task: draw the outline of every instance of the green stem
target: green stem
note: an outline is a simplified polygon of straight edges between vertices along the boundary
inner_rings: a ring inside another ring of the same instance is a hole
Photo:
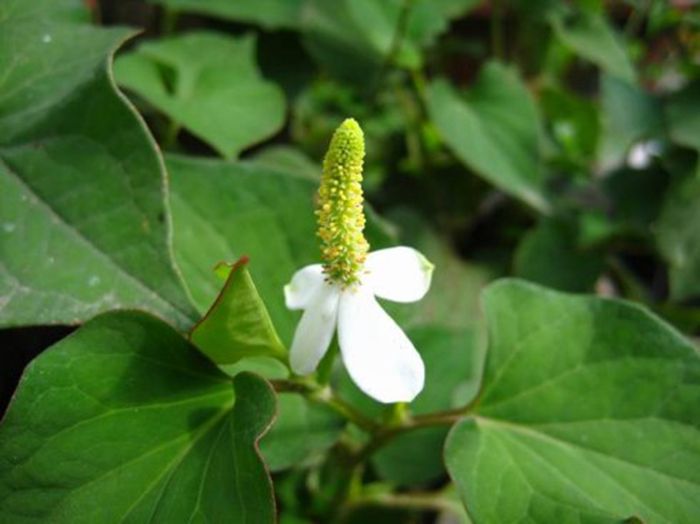
[[[386,74],[394,64],[396,57],[400,51],[407,27],[410,13],[414,0],[403,0],[396,26],[389,49],[377,75],[374,85],[369,93],[371,98],[376,94]]]
[[[161,11],[160,24],[160,33],[161,37],[170,35],[176,30],[179,17],[179,11],[163,6]],[[181,127],[179,123],[172,119],[169,119],[164,133],[162,139],[162,145],[163,149],[168,150],[174,149],[177,142],[177,136],[179,133]]]
[[[179,16],[179,11],[163,6],[162,10],[162,14],[160,20],[160,30],[161,36],[166,36],[172,34],[176,29]]]
[[[163,138],[162,143],[163,149],[168,150],[174,149],[177,142],[177,136],[181,128],[179,124],[174,119],[169,119]]]
[[[404,0],[402,5],[397,24],[385,62],[385,67],[390,67],[396,59],[396,55],[399,53],[407,28],[409,16],[414,0]]]
[[[398,402],[393,404],[388,414],[386,421],[388,425],[393,426],[398,426],[403,424],[408,419],[410,415],[408,409],[408,404],[404,402]]]
[[[316,375],[316,379],[319,386],[327,386],[330,382],[333,370],[333,365],[339,352],[339,348],[337,338],[334,338],[326,354],[322,359],[317,368]]]
[[[451,426],[469,413],[471,405],[464,408],[439,412],[423,415],[419,415],[408,418],[399,424],[381,427],[373,433],[372,438],[361,448],[356,453],[354,459],[355,464],[360,464],[364,462],[377,451],[400,434],[422,428],[437,426]]]
[[[638,8],[633,8],[629,17],[623,29],[623,34],[628,38],[637,34],[642,26],[644,19],[647,15],[652,2],[648,0],[642,2]]]
[[[439,493],[413,493],[407,494],[385,493],[373,495],[364,495],[348,502],[347,507],[372,505],[377,506],[401,509],[411,509],[421,511],[434,511],[436,512],[449,511],[457,513],[461,511],[461,505],[446,498],[443,494]]]
[[[322,394],[317,397],[318,401],[326,405],[362,429],[372,432],[377,430],[377,424],[371,419],[365,416],[354,408],[354,407],[341,398],[333,394],[331,388],[327,388],[321,391]]]
[[[419,170],[426,171],[426,161],[424,149],[422,142],[422,102],[418,97],[402,86],[397,86],[395,91],[400,104],[403,108],[402,112],[406,120],[406,131],[405,135],[406,147],[411,163],[417,166]]]
[[[356,468],[364,462],[376,451],[400,434],[422,428],[436,426],[450,426],[472,412],[479,402],[479,396],[466,406],[457,409],[413,416],[407,412],[405,404],[399,404],[393,408],[389,419],[385,425],[381,425],[360,412],[342,398],[335,395],[329,386],[322,386],[313,381],[296,379],[280,379],[271,381],[276,392],[295,392],[303,395],[310,400],[326,406],[371,435],[368,442],[352,454],[350,461],[351,468]]]
[[[411,76],[412,84],[415,90],[418,99],[421,103],[421,107],[424,108],[427,98],[427,91],[426,86],[427,82],[424,73],[422,69],[416,69],[411,71]]]
[[[646,305],[650,306],[652,303],[648,292],[640,283],[635,275],[616,257],[611,256],[606,259],[607,266],[621,287],[625,298],[636,300]]]
[[[304,382],[291,380],[281,379],[271,379],[270,382],[276,392],[293,392],[303,394],[307,394],[314,389],[308,384]]]
[[[369,433],[373,433],[377,431],[379,427],[377,423],[360,412],[344,400],[333,393],[332,389],[328,386],[322,386],[316,382],[291,379],[287,380],[280,379],[271,381],[276,392],[294,392],[302,394],[311,401],[324,405],[331,409],[346,419]]]

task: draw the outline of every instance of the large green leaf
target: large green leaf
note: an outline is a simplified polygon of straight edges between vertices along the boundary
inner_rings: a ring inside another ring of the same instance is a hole
[[[226,282],[215,302],[204,317],[194,328],[190,338],[195,345],[212,360],[218,364],[233,364],[245,357],[271,357],[281,359],[286,359],[286,351],[277,334],[264,304],[261,299],[246,267],[248,259],[241,259],[230,267]]]
[[[0,521],[16,523],[46,522],[59,523],[164,522],[274,522],[274,508],[271,483],[255,446],[273,417],[275,400],[269,385],[253,374],[241,374],[232,382],[167,325],[142,313],[125,312],[100,316],[41,355],[29,367],[0,429]]]
[[[669,265],[671,293],[674,298],[681,299],[700,296],[700,221],[700,178],[695,177],[681,180],[671,188],[666,196],[660,217],[654,229],[659,249]]]
[[[89,81],[96,71],[103,70],[106,59],[112,49],[128,35],[129,31],[122,28],[100,29],[89,25],[89,14],[79,0],[40,0],[30,3],[19,0],[5,0],[0,6],[0,62],[4,73],[0,79],[0,121],[3,131],[0,140],[0,144],[12,143],[18,136],[32,128],[47,117],[47,112]]]
[[[475,522],[563,522],[608,521],[635,516],[648,523],[696,523],[700,514],[700,359],[695,348],[678,333],[639,306],[623,302],[567,295],[517,281],[501,281],[487,290],[484,301],[490,337],[482,389],[474,414],[453,428],[446,444],[446,463]]]
[[[125,38],[124,30],[102,30],[86,25],[82,2],[75,0],[8,0],[0,4],[0,84],[0,220],[0,325],[11,325],[78,322],[105,310],[121,307],[142,307],[182,327],[189,325],[194,314],[173,267],[169,252],[168,221],[164,198],[164,171],[155,146],[137,115],[117,92],[109,75],[109,52]]]
[[[280,129],[284,121],[285,111],[284,95],[280,88],[262,78],[255,62],[255,38],[251,36],[236,38],[209,32],[195,32],[145,43],[134,52],[119,58],[115,65],[115,73],[120,84],[138,94],[213,147],[224,157],[235,157],[245,148],[268,137]]]
[[[284,302],[283,287],[288,283],[295,271],[306,265],[319,262],[320,255],[317,241],[314,208],[314,196],[317,184],[310,180],[266,170],[253,165],[173,156],[168,158],[168,166],[171,177],[172,206],[175,234],[174,243],[177,260],[196,303],[201,311],[206,311],[218,294],[221,283],[212,270],[218,262],[234,260],[244,255],[250,258],[249,269],[258,291],[283,342],[289,344],[300,314],[287,310]],[[378,228],[370,218],[368,228],[373,248],[383,247]]]
[[[608,73],[628,82],[634,82],[636,77],[634,68],[624,47],[624,43],[601,13],[588,10],[584,10],[568,12],[562,9],[557,9],[550,15],[549,20],[556,35],[562,43],[576,53],[594,63]]]
[[[519,198],[539,210],[547,210],[548,206],[544,191],[544,179],[538,145],[540,126],[539,116],[534,102],[527,89],[515,72],[498,63],[493,62],[484,66],[476,83],[464,99],[446,80],[440,79],[429,84],[427,96],[428,110],[446,145],[461,161],[478,174],[504,191]]]

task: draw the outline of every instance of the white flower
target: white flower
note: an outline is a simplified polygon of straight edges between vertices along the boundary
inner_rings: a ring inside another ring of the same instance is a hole
[[[327,350],[337,326],[339,344],[343,361],[350,376],[363,392],[381,402],[386,403],[411,401],[423,388],[425,371],[422,359],[404,332],[377,302],[376,297],[398,302],[413,302],[421,299],[429,289],[433,265],[416,250],[406,247],[394,247],[373,252],[368,255],[359,283],[345,288],[326,279],[321,264],[307,266],[296,272],[291,281],[284,289],[287,308],[294,310],[305,310],[295,334],[290,353],[291,366],[296,374],[305,375],[314,371]]]

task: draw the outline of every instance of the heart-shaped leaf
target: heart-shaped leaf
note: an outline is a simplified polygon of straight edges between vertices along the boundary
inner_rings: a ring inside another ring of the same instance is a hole
[[[138,307],[153,312],[179,326],[189,327],[195,314],[181,286],[170,256],[168,221],[163,199],[164,175],[160,157],[141,120],[115,89],[109,71],[110,52],[125,38],[124,30],[91,28],[82,4],[72,0],[9,1],[0,4],[0,63],[5,64],[0,80],[0,225],[0,326],[79,322],[105,310],[123,307]]]
[[[120,84],[133,91],[170,117],[176,124],[180,124],[209,144],[223,156],[229,158],[235,157],[244,149],[270,136],[280,129],[284,121],[285,101],[282,90],[261,77],[255,61],[255,38],[251,36],[234,38],[215,33],[196,32],[144,43],[134,52],[119,58],[115,65],[115,73]]]
[[[454,427],[446,445],[445,455],[448,468],[475,522],[557,522],[612,521],[635,516],[648,523],[692,524],[700,514],[700,359],[695,348],[674,330],[639,306],[623,302],[567,295],[517,281],[503,281],[488,288],[484,300],[490,338],[482,390],[473,415]]]
[[[253,515],[255,522],[275,522],[271,482],[256,449],[258,439],[271,422],[275,407],[274,395],[265,380],[244,372],[231,381],[175,332],[172,328],[143,313],[124,312],[101,315],[38,357],[27,370],[0,429],[0,522],[104,523],[140,522],[186,523],[196,521],[244,522]]]
[[[539,115],[532,97],[515,72],[496,62],[492,62],[483,67],[476,83],[466,97],[462,98],[454,88],[443,78],[430,83],[427,93],[428,110],[446,145],[463,163],[490,182],[539,210],[548,210],[548,205],[544,193],[544,177],[541,167],[538,144],[540,129]]]

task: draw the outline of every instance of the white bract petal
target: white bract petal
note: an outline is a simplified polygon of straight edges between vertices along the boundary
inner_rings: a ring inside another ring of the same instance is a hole
[[[306,303],[306,309],[296,330],[290,351],[290,363],[294,372],[301,375],[305,375],[313,372],[328,349],[336,327],[339,302],[340,298],[340,290],[337,286],[322,282]]]
[[[424,365],[420,356],[409,339],[402,330],[379,305],[368,286],[363,286],[357,289],[345,291],[341,297],[338,315],[338,337],[343,360],[351,377],[358,387],[368,395],[383,403],[410,402],[422,390],[424,382]]]
[[[293,275],[291,282],[284,287],[286,307],[291,310],[305,309],[316,292],[324,283],[323,267],[320,263],[303,267]]]
[[[413,302],[421,299],[429,289],[434,267],[421,253],[412,248],[400,246],[376,251],[369,254],[365,266],[367,274],[363,276],[363,282],[371,288],[375,295],[396,302]]]

